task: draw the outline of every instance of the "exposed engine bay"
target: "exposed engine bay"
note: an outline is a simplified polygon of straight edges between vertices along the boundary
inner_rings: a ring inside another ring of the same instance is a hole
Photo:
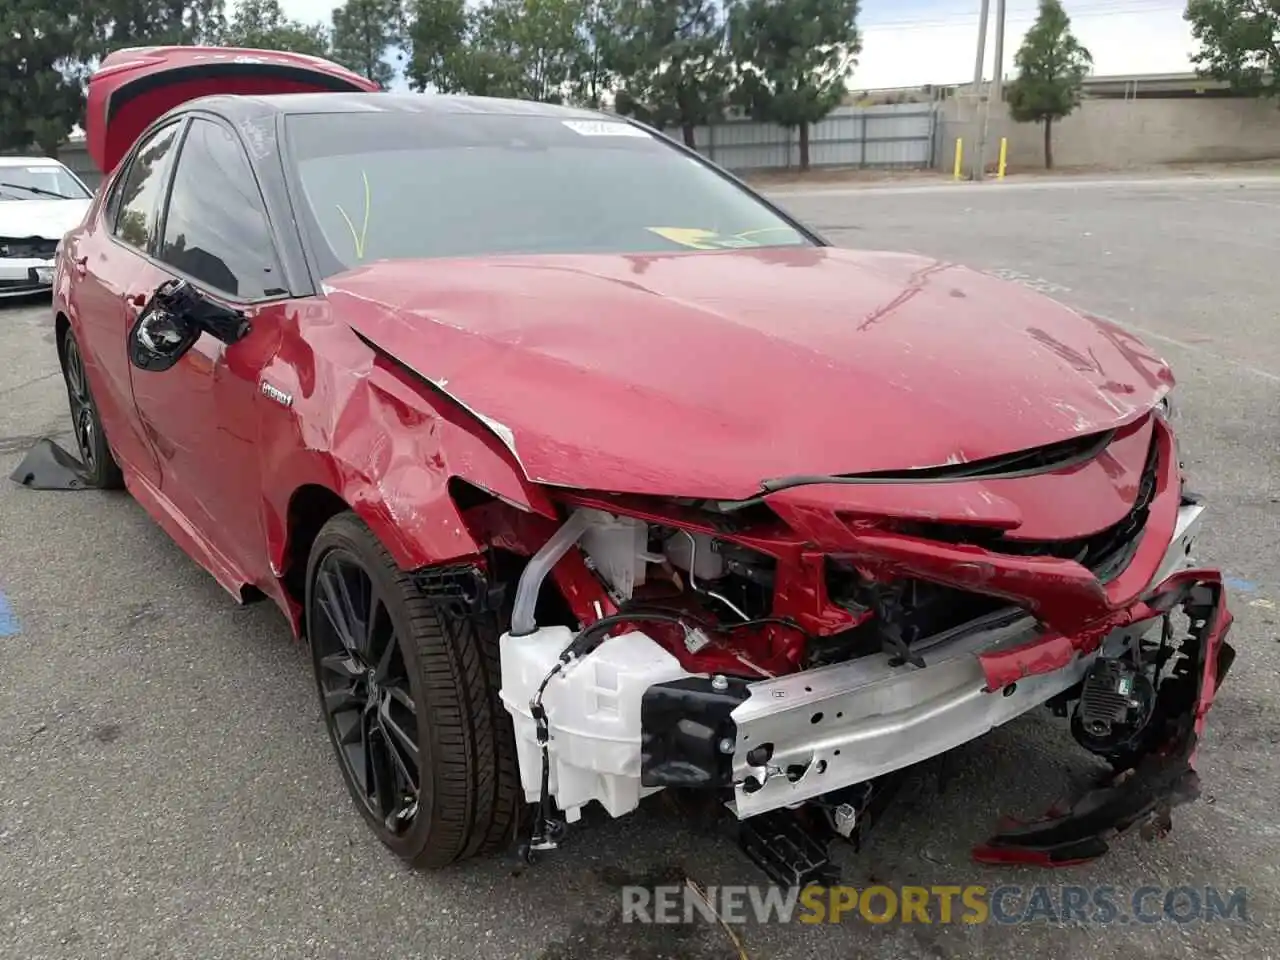
[[[602,494],[565,494],[561,524],[546,524],[493,502],[473,509],[470,519],[489,542],[523,556],[508,632],[501,637],[502,700],[513,719],[525,799],[538,810],[526,850],[548,849],[593,800],[616,818],[633,810],[645,796],[667,787],[712,791],[738,819],[744,850],[779,882],[798,883],[826,875],[821,835],[859,839],[869,812],[902,770],[952,749],[1038,706],[1064,717],[1079,744],[1111,762],[1116,777],[1075,816],[1069,804],[1038,825],[999,834],[974,852],[981,859],[1069,863],[1104,853],[1108,834],[1140,821],[1167,823],[1170,806],[1195,796],[1191,759],[1204,712],[1233,656],[1223,640],[1230,622],[1218,573],[1189,569],[1204,506],[1184,491],[1170,430],[1155,414],[1125,434],[1146,441],[1126,510],[1103,529],[1054,540],[1011,537],[998,526],[841,515],[810,490],[837,504],[846,490],[836,478],[783,485],[752,503],[656,502]],[[1109,435],[998,468],[993,477],[1005,492],[1076,468],[1122,440]],[[890,485],[965,483],[984,465],[970,465],[964,476],[892,479]]]

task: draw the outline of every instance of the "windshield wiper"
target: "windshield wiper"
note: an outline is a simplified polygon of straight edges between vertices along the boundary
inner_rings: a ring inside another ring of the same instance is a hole
[[[42,188],[20,184],[4,182],[0,182],[0,188],[22,190],[38,195],[51,197],[61,199],[78,199],[78,198]]]

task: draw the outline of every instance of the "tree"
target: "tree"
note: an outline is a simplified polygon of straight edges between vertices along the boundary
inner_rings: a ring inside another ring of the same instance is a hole
[[[333,9],[332,18],[331,57],[345,66],[386,88],[394,78],[396,69],[383,58],[392,46],[400,43],[403,31],[401,0],[347,0],[344,6]]]
[[[100,55],[129,46],[178,44],[217,43],[225,28],[224,0],[101,0],[96,3],[86,0],[85,7],[92,12],[98,36]]]
[[[740,75],[736,96],[755,119],[799,129],[800,170],[808,170],[810,162],[809,129],[841,103],[847,91],[847,80],[862,46],[856,24],[859,0],[740,0],[731,11],[730,44]]]
[[[584,0],[582,19],[579,28],[581,49],[571,77],[571,95],[574,102],[599,110],[607,94],[615,84],[616,78],[609,66],[609,47],[612,39],[618,4],[618,0]]]
[[[1201,74],[1228,82],[1233,89],[1253,96],[1280,97],[1280,3],[1275,0],[1189,0],[1184,17],[1190,22],[1193,35],[1202,47],[1192,58]]]
[[[1067,116],[1079,105],[1083,81],[1092,67],[1092,57],[1071,32],[1070,21],[1059,0],[1040,0],[1038,18],[1027,33],[1015,59],[1019,74],[1005,90],[1011,115],[1016,122],[1038,122],[1043,124],[1045,167],[1052,170],[1052,122]]]
[[[239,0],[230,22],[220,37],[221,45],[271,50],[282,50],[318,56],[327,56],[329,44],[327,29],[321,23],[307,24],[286,17],[278,0]]]
[[[82,0],[6,0],[0,7],[0,36],[7,38],[0,46],[0,150],[28,150],[33,145],[52,156],[84,112],[85,63],[96,47],[96,33]]]
[[[0,149],[29,149],[33,144],[53,155],[75,124],[83,118],[85,86],[91,63],[114,50],[129,46],[217,42],[223,27],[223,0],[3,0],[0,4],[0,56]]]
[[[724,112],[730,88],[730,66],[725,44],[725,27],[719,0],[618,0],[611,32],[601,34],[605,64],[617,78],[615,109],[661,129],[671,126],[680,126],[686,146],[694,146],[694,127],[716,121]]]
[[[539,101],[558,102],[564,99],[572,75],[583,53],[584,45],[580,29],[586,8],[580,0],[492,0],[479,14],[476,45],[491,64],[505,63],[511,68],[505,72],[506,95]]]
[[[407,73],[410,85],[419,91],[431,88],[440,93],[461,93],[484,96],[519,96],[522,90],[520,66],[504,48],[507,44],[496,27],[492,7],[469,8],[465,0],[412,0],[413,6],[407,30],[411,52]]]
[[[457,92],[558,102],[565,98],[583,54],[583,0],[494,0],[472,9],[462,0],[412,0],[408,29],[411,53],[407,72],[412,86],[422,91],[430,87],[440,92]]]
[[[467,92],[466,79],[470,64],[468,47],[471,35],[473,19],[468,10],[466,0],[411,0],[407,9],[408,21],[405,39],[411,51],[405,73],[411,88],[421,91],[432,89],[442,94]]]

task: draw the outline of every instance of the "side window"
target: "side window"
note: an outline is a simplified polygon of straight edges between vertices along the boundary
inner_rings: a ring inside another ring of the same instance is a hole
[[[181,123],[174,123],[157,131],[135,153],[129,167],[110,200],[107,216],[114,219],[114,234],[124,242],[141,250],[149,252],[155,240],[164,185]]]
[[[158,259],[214,290],[246,300],[282,293],[281,281],[265,209],[246,154],[236,137],[220,124],[196,118],[192,122],[178,160]]]

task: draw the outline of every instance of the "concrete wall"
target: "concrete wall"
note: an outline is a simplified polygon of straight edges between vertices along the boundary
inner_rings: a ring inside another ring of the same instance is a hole
[[[98,171],[88,153],[83,140],[65,144],[58,152],[58,159],[81,178],[90,189],[96,190],[102,178],[102,174]]]
[[[1209,97],[1157,99],[1086,99],[1072,115],[1052,125],[1055,167],[1122,167],[1171,163],[1241,161],[1280,158],[1280,107],[1274,102],[1240,98]],[[1037,124],[1016,124],[1008,116],[998,117],[994,110],[988,128],[988,164],[995,164],[1001,136],[1008,137],[1009,170],[1043,168],[1043,128]],[[954,162],[954,138],[964,136],[966,153],[973,147],[972,101],[948,100],[939,128],[938,165],[949,170]]]

